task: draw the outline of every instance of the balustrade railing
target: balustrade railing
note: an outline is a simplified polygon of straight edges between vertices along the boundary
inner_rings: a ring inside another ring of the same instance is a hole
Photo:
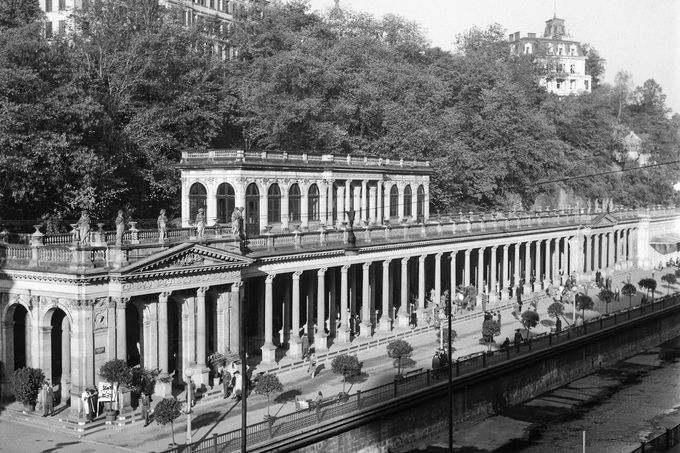
[[[332,399],[326,398],[323,403],[309,410],[298,410],[247,426],[247,444],[251,447],[285,434],[315,426],[320,422],[332,420],[354,412],[360,411],[442,383],[446,378],[448,370],[444,367],[437,370],[428,369],[421,372],[408,373],[390,383],[351,394],[344,394]],[[534,336],[518,345],[514,343],[503,350],[473,353],[459,358],[451,363],[451,374],[457,378],[494,366],[502,364],[510,360],[593,334],[631,320],[643,317],[661,309],[680,304],[680,297],[676,294],[659,298],[652,303],[637,306],[610,313],[588,321],[581,326],[571,327],[556,333],[551,332]],[[228,453],[240,449],[241,430],[234,430],[211,438],[167,450],[165,453],[176,453],[192,451],[218,451]],[[652,445],[660,445],[666,441],[672,446],[680,441],[679,428],[675,427],[664,434],[646,443],[631,453],[659,451],[652,449]]]

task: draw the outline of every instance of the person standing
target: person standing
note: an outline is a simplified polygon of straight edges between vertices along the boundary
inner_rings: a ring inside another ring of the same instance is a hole
[[[520,352],[520,346],[523,340],[520,330],[521,329],[516,329],[516,332],[514,336],[514,341],[517,354],[518,353]]]
[[[232,398],[238,401],[240,400],[242,392],[242,377],[239,371],[235,371],[234,373],[233,382],[233,396]]]
[[[142,391],[140,396],[141,398],[141,415],[144,421],[144,427],[148,426],[149,422],[150,402],[150,398],[146,393]]]
[[[44,417],[48,415],[53,416],[54,414],[54,394],[52,386],[50,381],[47,381],[46,386],[47,386],[46,390],[45,407]]]
[[[316,357],[314,353],[311,353],[309,358],[309,362],[308,373],[310,375],[311,379],[314,379],[316,373],[317,363]]]
[[[222,379],[223,395],[223,399],[226,399],[229,395],[229,387],[231,383],[231,375],[228,370],[224,369],[222,371]]]
[[[559,317],[556,319],[555,326],[556,333],[560,333],[562,329],[562,323]]]

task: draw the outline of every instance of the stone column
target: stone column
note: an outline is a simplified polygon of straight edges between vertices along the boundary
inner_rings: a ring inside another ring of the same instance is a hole
[[[513,281],[513,294],[516,299],[516,293],[519,289],[520,281],[520,249],[521,243],[515,243],[513,247],[514,249],[514,258]]]
[[[259,214],[260,218],[260,222],[259,229],[260,227],[260,232],[264,230],[265,226],[269,225],[268,212],[268,187],[263,185],[262,190],[260,194],[260,210]]]
[[[369,220],[371,224],[376,224],[377,208],[377,191],[376,187],[368,186],[369,197],[370,201],[370,207],[366,208],[369,216]]]
[[[501,300],[506,300],[509,298],[510,276],[510,268],[509,249],[511,248],[506,244],[502,246],[502,270],[501,268],[502,276],[502,287],[500,293]]]
[[[325,332],[325,274],[328,268],[322,268],[317,271],[317,330],[314,334],[314,345],[316,352],[328,350],[327,343],[327,335]]]
[[[261,349],[262,351],[262,359],[263,363],[271,364],[275,362],[275,358],[276,348],[273,343],[273,282],[276,274],[268,274],[265,279],[265,310],[264,317],[265,321],[264,332],[264,343]]]
[[[390,266],[391,260],[384,260],[382,266],[383,266],[382,283],[382,311],[380,319],[379,327],[382,332],[390,333],[391,329],[391,320],[390,293],[390,277],[391,279],[390,270]]]
[[[543,289],[547,288],[550,284],[551,280],[551,247],[552,239],[547,239],[543,242],[545,242],[544,256],[544,272]]]
[[[424,210],[424,221],[426,224],[430,217],[430,204],[429,187],[429,183],[425,183],[423,184],[424,192],[424,200],[423,204]]]
[[[403,183],[397,185],[398,190],[398,194],[397,201],[398,205],[397,209],[398,221],[400,223],[402,223],[404,219],[404,197],[405,187]]]
[[[563,251],[561,257],[561,267],[562,273],[561,284],[565,283],[562,279],[569,275],[570,270],[569,267],[569,259],[568,261],[569,254],[568,243],[568,239],[569,238],[565,237],[560,239],[563,244],[562,249]]]
[[[616,232],[612,231],[608,233],[608,250],[609,254],[608,259],[608,267],[612,269],[614,269],[615,259],[615,244],[614,237],[615,233]]]
[[[70,398],[71,376],[71,331],[68,317],[64,317],[62,321],[61,355],[62,359],[60,390],[62,398],[62,402],[65,403]]]
[[[531,241],[525,242],[524,274],[524,280],[523,293],[526,294],[530,293],[532,291],[531,282]]]
[[[280,208],[281,216],[281,230],[288,230],[289,228],[290,213],[289,210],[289,188],[282,184],[281,181],[277,181],[281,192],[281,196],[280,200],[281,204]]]
[[[451,251],[450,258],[449,256],[450,262],[450,298],[453,298],[456,292],[457,285],[456,276],[456,259],[457,251]],[[439,303],[439,300],[434,302]],[[468,261],[469,264],[469,258]]]
[[[241,334],[240,313],[243,294],[241,290],[243,285],[243,281],[238,281],[231,284],[228,309],[229,311],[229,343],[228,348],[233,352],[239,352],[241,344]]]
[[[627,264],[627,268],[633,267],[635,260],[635,255],[633,247],[633,228],[628,228],[626,236],[626,243],[627,251],[626,249]]]
[[[600,251],[600,268],[602,269],[606,269],[607,267],[607,240],[606,233],[602,233],[600,237],[600,242],[601,246]]]
[[[364,223],[369,221],[370,215],[369,217],[368,202],[369,198],[368,193],[368,180],[364,179],[361,185],[361,219]]]
[[[341,344],[348,343],[350,339],[349,319],[348,312],[349,307],[348,302],[348,272],[350,268],[350,265],[345,265],[341,267],[341,284],[340,307],[341,323],[340,328],[336,335],[336,340]]]
[[[360,337],[370,337],[372,328],[371,319],[371,302],[370,279],[370,262],[366,262],[362,266],[362,319],[360,330]]]
[[[600,235],[596,233],[593,237],[594,247],[593,254],[594,262],[593,271],[598,271],[601,267],[600,256],[601,258],[600,247]]]
[[[555,246],[552,249],[551,257],[552,263],[551,280],[554,284],[559,285],[560,251],[560,238],[555,238],[554,241]],[[552,238],[550,241],[553,242]]]
[[[344,211],[350,211],[352,208],[352,185],[351,187],[352,180],[347,179],[345,182],[345,191],[344,196],[345,194],[344,207]],[[346,215],[343,216],[343,221],[347,221],[348,223],[348,219]]]
[[[408,268],[409,256],[401,259],[401,273],[400,277],[401,281],[400,300],[400,305],[397,316],[398,324],[401,327],[408,327],[409,323],[409,316],[408,312],[409,306],[409,285]]]
[[[299,185],[301,192],[301,203],[300,212],[301,216],[300,229],[307,229],[310,215],[309,210],[309,186],[306,182],[304,185],[302,184]]]
[[[592,236],[589,234],[584,235],[585,249],[585,266],[584,271],[587,275],[591,273],[592,269],[592,245],[593,247],[592,240]]]
[[[417,318],[419,322],[424,318],[425,298],[425,271],[426,255],[419,256],[418,265],[418,297]],[[435,288],[435,294],[438,292]],[[436,282],[435,281],[435,286],[438,286]]]
[[[205,213],[206,219],[206,224],[213,225],[214,219],[217,219],[217,187],[212,183],[206,185],[207,196],[206,201],[206,208]]]
[[[338,186],[337,189],[336,205],[337,219],[337,227],[342,226],[342,222],[345,221],[345,216],[344,212],[345,208],[345,186]]]
[[[327,212],[328,210],[329,187],[332,187],[332,182],[330,186],[325,180],[320,182],[318,186],[320,193],[320,218],[319,216],[320,224],[323,226],[328,224],[327,218],[328,218]]]
[[[289,341],[290,347],[288,355],[292,357],[298,358],[302,356],[302,342],[300,336],[300,278],[303,272],[304,271],[297,271],[292,274],[292,315],[290,340]]]
[[[485,269],[484,260],[484,253],[485,247],[481,247],[478,249],[477,280],[477,299],[478,305],[482,300],[482,295],[485,291],[484,284],[484,267]]]
[[[392,183],[387,181],[383,183],[384,196],[383,197],[383,215],[385,220],[390,220],[390,204],[391,202],[390,195]]]
[[[489,302],[495,301],[496,299],[497,277],[496,273],[497,261],[497,246],[491,246],[490,268],[489,283],[488,282],[489,294]]]
[[[466,287],[472,284],[474,280],[472,276],[471,269],[470,261],[471,249],[466,249],[464,253],[464,274],[462,280],[462,284]]]
[[[127,361],[126,315],[126,306],[129,301],[128,297],[123,297],[116,300],[116,359]]]
[[[206,365],[207,354],[206,349],[207,332],[206,325],[206,306],[205,297],[208,287],[202,287],[197,289],[196,306],[196,366],[192,378],[197,387],[206,388],[209,384],[209,369]]]
[[[541,240],[537,240],[535,244],[535,261],[534,266],[535,278],[535,282],[533,290],[537,291],[541,289],[541,277],[542,279],[541,270]]]
[[[229,342],[229,306],[228,293],[224,292],[221,292],[217,294],[214,314],[215,318],[213,325],[215,329],[216,341],[216,351],[221,353],[227,350]]]
[[[434,296],[434,300],[431,301],[432,304],[439,303],[442,291],[441,278],[442,278],[441,273],[441,259],[443,254],[444,253],[440,252],[435,255],[435,262],[434,291],[435,289]]]
[[[169,372],[168,349],[168,297],[170,296],[170,292],[161,292],[158,297],[158,367],[161,372],[166,374]]]

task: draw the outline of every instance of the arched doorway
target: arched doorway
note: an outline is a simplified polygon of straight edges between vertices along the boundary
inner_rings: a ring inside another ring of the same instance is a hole
[[[269,224],[281,223],[281,193],[278,184],[273,183],[270,187],[269,186],[267,199],[268,219]]]
[[[233,213],[235,206],[235,193],[233,187],[227,183],[223,183],[219,185],[217,192],[217,212],[218,222],[223,223],[227,223],[231,221],[231,214]]]
[[[246,231],[247,235],[259,235],[260,231],[259,221],[260,199],[259,191],[255,183],[251,183],[246,190],[246,206],[245,215]]]
[[[168,301],[168,368],[167,373],[171,374],[177,370],[180,351],[180,327],[181,317],[177,302],[173,299]]]
[[[194,183],[191,187],[189,193],[189,215],[191,220],[195,219],[199,209],[203,209],[206,210],[207,192],[205,188],[202,184],[198,183]]]
[[[142,360],[143,355],[142,344],[142,328],[143,326],[141,313],[139,308],[134,303],[129,303],[126,307],[125,315],[126,321],[126,347],[127,351],[126,355],[127,359],[127,365],[131,367],[138,365],[143,365]]]
[[[26,309],[23,305],[17,304],[14,308],[12,317],[13,323],[13,349],[14,355],[13,362],[14,370],[16,370],[27,366],[30,358],[30,354],[29,345],[31,344],[30,337],[30,318]]]
[[[319,221],[320,217],[319,198],[319,190],[317,184],[312,184],[309,189],[308,194],[308,221]]]
[[[298,184],[294,184],[290,187],[288,196],[289,206],[289,221],[295,223],[301,222],[301,193]]]
[[[43,357],[48,357],[50,361],[43,364],[45,377],[50,381],[55,390],[54,394],[55,398],[55,405],[65,402],[68,398],[70,392],[71,374],[71,340],[70,323],[68,318],[63,310],[59,308],[53,308],[47,312],[44,324],[49,325],[49,329],[44,333],[43,342]]]

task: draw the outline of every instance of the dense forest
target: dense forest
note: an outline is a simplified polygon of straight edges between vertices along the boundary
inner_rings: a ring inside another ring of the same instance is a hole
[[[661,87],[652,79],[635,88],[628,73],[620,72],[612,85],[601,83],[606,62],[593,46],[585,46],[594,89],[591,94],[558,98],[539,86],[544,67],[536,55],[511,57],[504,30],[498,25],[471,29],[457,37],[453,53],[430,45],[420,26],[394,14],[379,18],[348,10],[313,13],[305,1],[273,2],[241,11],[229,28],[207,20],[190,27],[183,26],[181,12],[158,7],[155,0],[110,0],[74,14],[76,32],[47,41],[43,32],[44,19],[36,0],[9,0],[0,4],[0,224],[43,223],[51,229],[77,216],[79,209],[88,208],[96,219],[112,219],[119,208],[135,219],[154,217],[161,206],[178,215],[180,178],[175,166],[183,150],[210,147],[285,150],[292,152],[353,154],[428,160],[433,163],[432,212],[528,207],[561,191],[573,198],[612,198],[615,204],[629,207],[676,202],[673,186],[679,179],[680,114],[671,115]],[[235,58],[220,59],[215,52],[214,39],[230,44]],[[656,166],[640,169],[639,154]]]

